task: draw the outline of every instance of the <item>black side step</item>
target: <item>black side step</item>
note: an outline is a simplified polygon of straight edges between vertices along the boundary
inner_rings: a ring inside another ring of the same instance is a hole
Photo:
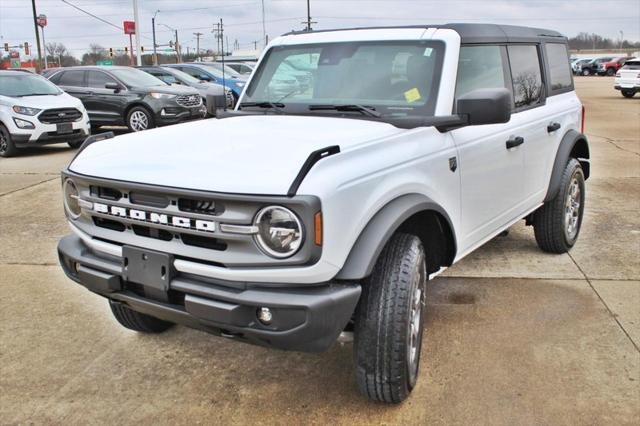
[[[340,148],[337,144],[333,146],[329,146],[315,151],[311,153],[301,168],[301,169],[291,185],[287,193],[287,197],[293,197],[296,193],[304,179],[314,165],[320,160],[331,155],[336,154],[340,152]]]

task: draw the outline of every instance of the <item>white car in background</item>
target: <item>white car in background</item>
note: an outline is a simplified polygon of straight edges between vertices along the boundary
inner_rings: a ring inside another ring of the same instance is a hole
[[[628,98],[632,98],[636,92],[640,91],[640,59],[634,59],[626,62],[624,66],[616,73],[614,89],[621,91],[622,96]]]
[[[74,148],[79,147],[90,133],[89,116],[80,100],[69,95],[43,77],[32,73],[9,71],[0,71],[0,156],[7,157],[15,155],[20,147],[28,147],[54,143],[67,143]]]

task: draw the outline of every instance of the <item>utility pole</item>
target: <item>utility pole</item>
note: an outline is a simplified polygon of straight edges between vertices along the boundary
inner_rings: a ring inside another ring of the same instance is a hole
[[[265,43],[264,45],[266,48],[266,36],[265,17],[265,13],[264,0],[262,0],[262,38]]]
[[[138,67],[142,65],[141,59],[140,38],[140,33],[141,29],[139,23],[138,2],[137,0],[133,0],[134,17],[135,27],[136,57],[136,61]],[[133,52],[131,52],[132,58],[133,56]]]
[[[34,25],[38,54],[38,58],[40,69],[42,66],[42,53],[39,34],[37,20],[37,14],[36,9],[35,0],[32,0],[33,21]]]
[[[155,20],[156,16],[159,11],[157,9],[152,18],[152,23],[153,43],[153,64],[157,66],[158,65],[157,54],[156,32],[155,29]]]
[[[312,24],[318,23],[316,21],[312,21],[310,13],[310,0],[307,0],[307,21],[302,23],[307,25],[305,31],[312,31],[311,23]]]
[[[196,49],[196,57],[197,61],[199,61],[200,55],[200,37],[205,34],[198,32],[194,33],[193,33],[196,37],[197,42]]]
[[[179,43],[178,35],[178,31],[176,28],[175,33],[175,42],[177,58],[177,63],[181,63],[182,62],[181,55],[181,51]]]

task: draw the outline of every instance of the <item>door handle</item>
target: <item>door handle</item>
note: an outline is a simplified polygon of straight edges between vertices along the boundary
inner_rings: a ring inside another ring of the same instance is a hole
[[[519,136],[516,136],[506,141],[506,148],[509,149],[514,148],[524,143],[524,138]]]
[[[550,133],[554,132],[560,129],[561,128],[561,124],[556,122],[551,122],[547,127],[547,132]]]

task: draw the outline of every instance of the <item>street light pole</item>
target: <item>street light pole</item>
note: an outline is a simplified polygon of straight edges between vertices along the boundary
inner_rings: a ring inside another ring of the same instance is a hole
[[[48,67],[47,54],[46,47],[45,34],[44,30],[44,26],[41,27],[42,35],[42,43],[44,47],[44,66],[46,70]]]
[[[36,9],[35,0],[32,0],[33,21],[34,25],[35,33],[38,52],[38,57],[39,65],[41,68],[42,64],[42,53],[39,34],[37,20],[37,16]]]
[[[139,23],[138,3],[137,0],[133,0],[134,18],[135,25],[136,31],[135,29],[136,52],[136,61],[138,66],[142,65],[141,61],[140,40],[140,33],[141,29]],[[133,52],[130,53],[133,55]]]
[[[200,37],[204,34],[200,32],[195,32],[197,33],[193,33],[196,37],[197,42],[196,51],[196,57],[197,61],[199,60],[200,56],[200,47],[199,49],[200,43]]]
[[[157,9],[152,18],[152,23],[153,43],[153,64],[157,66],[158,65],[157,54],[156,32],[155,29],[155,20],[156,16],[159,11]]]

